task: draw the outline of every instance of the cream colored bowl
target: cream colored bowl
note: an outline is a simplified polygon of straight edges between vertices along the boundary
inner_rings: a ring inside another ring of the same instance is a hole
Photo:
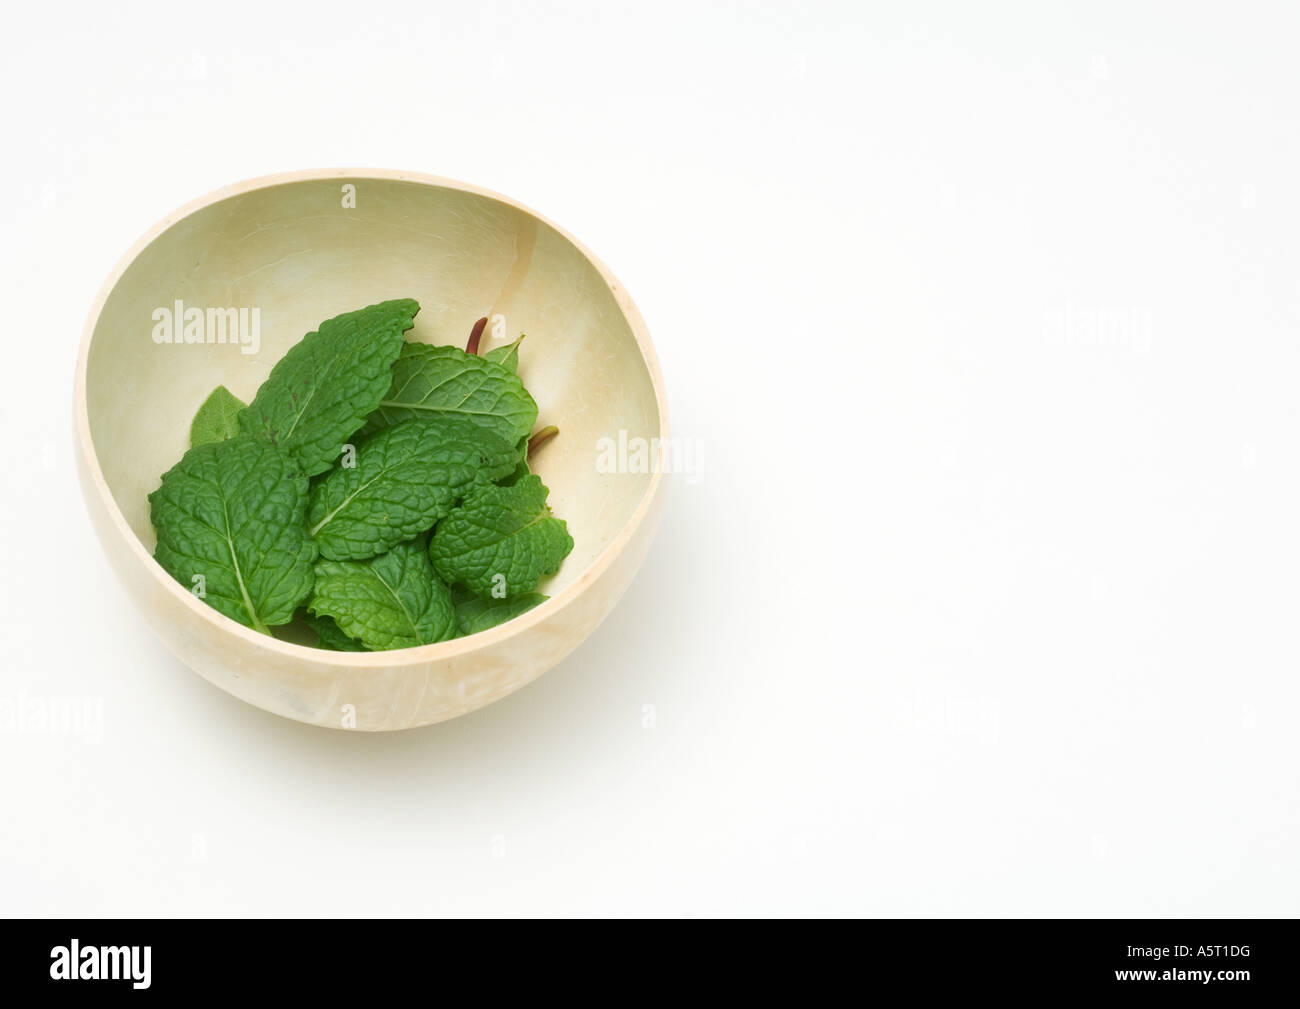
[[[85,329],[74,383],[78,469],[91,518],[112,565],[148,622],[180,659],[212,682],[251,704],[289,718],[327,727],[388,731],[429,724],[474,710],[515,691],[561,661],[608,615],[644,559],[660,516],[668,430],[661,373],[642,318],[610,272],[567,233],[512,200],[447,179],[382,170],[316,170],[255,179],[193,201],[155,227],[121,260],[99,294]],[[550,601],[491,631],[431,646],[369,654],[335,653],[264,636],[216,612],[174,580],[151,558],[155,541],[146,497],[187,448],[189,424],[197,407],[219,382],[247,402],[285,351],[325,318],[379,301],[412,296],[423,306],[409,339],[461,345],[478,316],[502,316],[484,349],[524,332],[519,372],[540,406],[539,425],[555,423],[562,432],[539,451],[535,468],[549,488],[554,512],[567,521],[576,545],[556,576],[542,585]],[[174,310],[177,300],[186,308],[257,308],[260,316],[260,348],[252,353],[238,343],[155,343],[156,309]],[[649,469],[640,463],[648,444],[655,457]]]

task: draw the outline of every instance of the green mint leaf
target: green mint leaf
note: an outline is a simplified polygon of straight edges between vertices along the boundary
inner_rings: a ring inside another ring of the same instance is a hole
[[[525,335],[521,335],[513,343],[490,350],[481,355],[484,360],[499,364],[514,374],[518,372],[519,346]]]
[[[526,435],[517,442],[516,449],[519,459],[515,468],[510,473],[495,481],[504,486],[512,486],[524,477],[528,476],[531,472],[528,462],[528,451],[529,439]]]
[[[246,406],[223,385],[218,385],[200,407],[193,420],[190,435],[191,446],[223,441],[233,437],[239,432],[238,414]]]
[[[372,650],[404,648],[446,640],[455,635],[455,618],[449,588],[435,576],[427,556],[425,536],[399,544],[390,551],[366,561],[319,560],[315,567],[315,590],[307,608],[313,615],[331,617],[343,633]]]
[[[563,521],[552,517],[546,502],[548,491],[538,476],[528,475],[510,486],[480,485],[436,527],[429,549],[435,571],[445,581],[463,584],[478,595],[498,598],[532,591],[542,576],[555,573],[574,545]]]
[[[243,430],[263,437],[289,451],[309,477],[324,471],[337,459],[347,439],[360,428],[392,384],[391,367],[403,348],[403,333],[411,328],[419,306],[413,299],[388,301],[326,320],[316,332],[309,333],[277,363],[251,403],[239,417]]]
[[[307,534],[304,522],[307,499],[307,480],[289,454],[261,439],[245,435],[193,447],[162,479],[161,486],[149,496],[152,521],[157,533],[156,559],[168,573],[223,614],[262,632],[292,619],[295,609],[311,591],[316,547]]]
[[[521,458],[513,471],[496,481],[503,486],[512,486],[531,473],[527,463],[526,459]]]
[[[366,650],[363,645],[344,634],[335,621],[327,616],[317,616],[309,613],[305,615],[304,620],[309,627],[316,632],[318,639],[318,648],[335,651],[361,652]]]
[[[404,346],[394,367],[392,384],[367,424],[366,430],[371,431],[415,417],[450,416],[467,419],[513,444],[530,432],[537,417],[537,405],[516,375],[499,363],[468,354],[456,347],[409,343]]]
[[[529,462],[538,447],[559,433],[558,428],[550,424],[531,436],[522,438],[516,447],[520,457],[520,461],[512,472],[496,481],[501,486],[512,486],[531,472]]]
[[[520,458],[515,447],[468,421],[445,418],[408,420],[366,438],[357,445],[354,467],[338,467],[311,489],[307,524],[324,557],[335,560],[360,560],[377,555],[429,528],[448,513],[479,480],[495,480],[511,472]]]
[[[455,618],[459,636],[465,636],[490,629],[519,615],[545,601],[548,597],[535,591],[500,599],[473,597],[459,601],[455,606]]]

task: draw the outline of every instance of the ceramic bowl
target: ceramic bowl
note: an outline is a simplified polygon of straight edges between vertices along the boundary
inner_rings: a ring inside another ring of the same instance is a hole
[[[411,173],[377,170],[317,170],[250,180],[202,197],[158,223],[120,262],[98,295],[85,329],[75,377],[75,438],[82,488],[95,529],[120,582],[152,628],[184,663],[225,691],[278,715],[321,726],[376,731],[427,725],[471,711],[510,694],[555,665],[589,635],[613,607],[641,565],[658,523],[664,488],[660,459],[669,438],[662,377],[644,322],[620,284],[596,258],[566,232],[514,201],[466,184]],[[549,601],[490,631],[435,645],[379,653],[336,653],[256,633],[204,604],[155,563],[147,496],[188,447],[188,427],[199,404],[219,382],[247,402],[288,348],[327,317],[395,297],[415,297],[423,307],[407,339],[462,346],[475,318],[494,317],[483,350],[524,333],[519,372],[540,406],[539,425],[556,423],[562,432],[539,452],[535,467],[577,544],[557,575],[542,584]],[[155,343],[156,310],[173,310],[248,307],[250,322],[239,341]],[[253,340],[252,308],[260,324]]]

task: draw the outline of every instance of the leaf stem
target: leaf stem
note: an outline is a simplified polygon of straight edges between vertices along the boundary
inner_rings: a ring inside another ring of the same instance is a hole
[[[538,447],[545,442],[559,433],[559,428],[553,425],[548,425],[535,433],[529,439],[527,447],[526,458],[531,458]]]
[[[480,341],[488,321],[488,317],[483,317],[476,321],[471,331],[466,347],[466,353],[470,355],[477,355]]]

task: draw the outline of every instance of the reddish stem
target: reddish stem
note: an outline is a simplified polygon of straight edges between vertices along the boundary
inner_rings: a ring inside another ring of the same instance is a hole
[[[471,331],[466,347],[466,353],[472,355],[477,355],[480,341],[488,321],[488,317],[483,317],[476,321]]]
[[[559,428],[553,425],[548,425],[531,436],[528,443],[527,448],[526,458],[531,458],[538,447],[551,438],[558,434]]]

